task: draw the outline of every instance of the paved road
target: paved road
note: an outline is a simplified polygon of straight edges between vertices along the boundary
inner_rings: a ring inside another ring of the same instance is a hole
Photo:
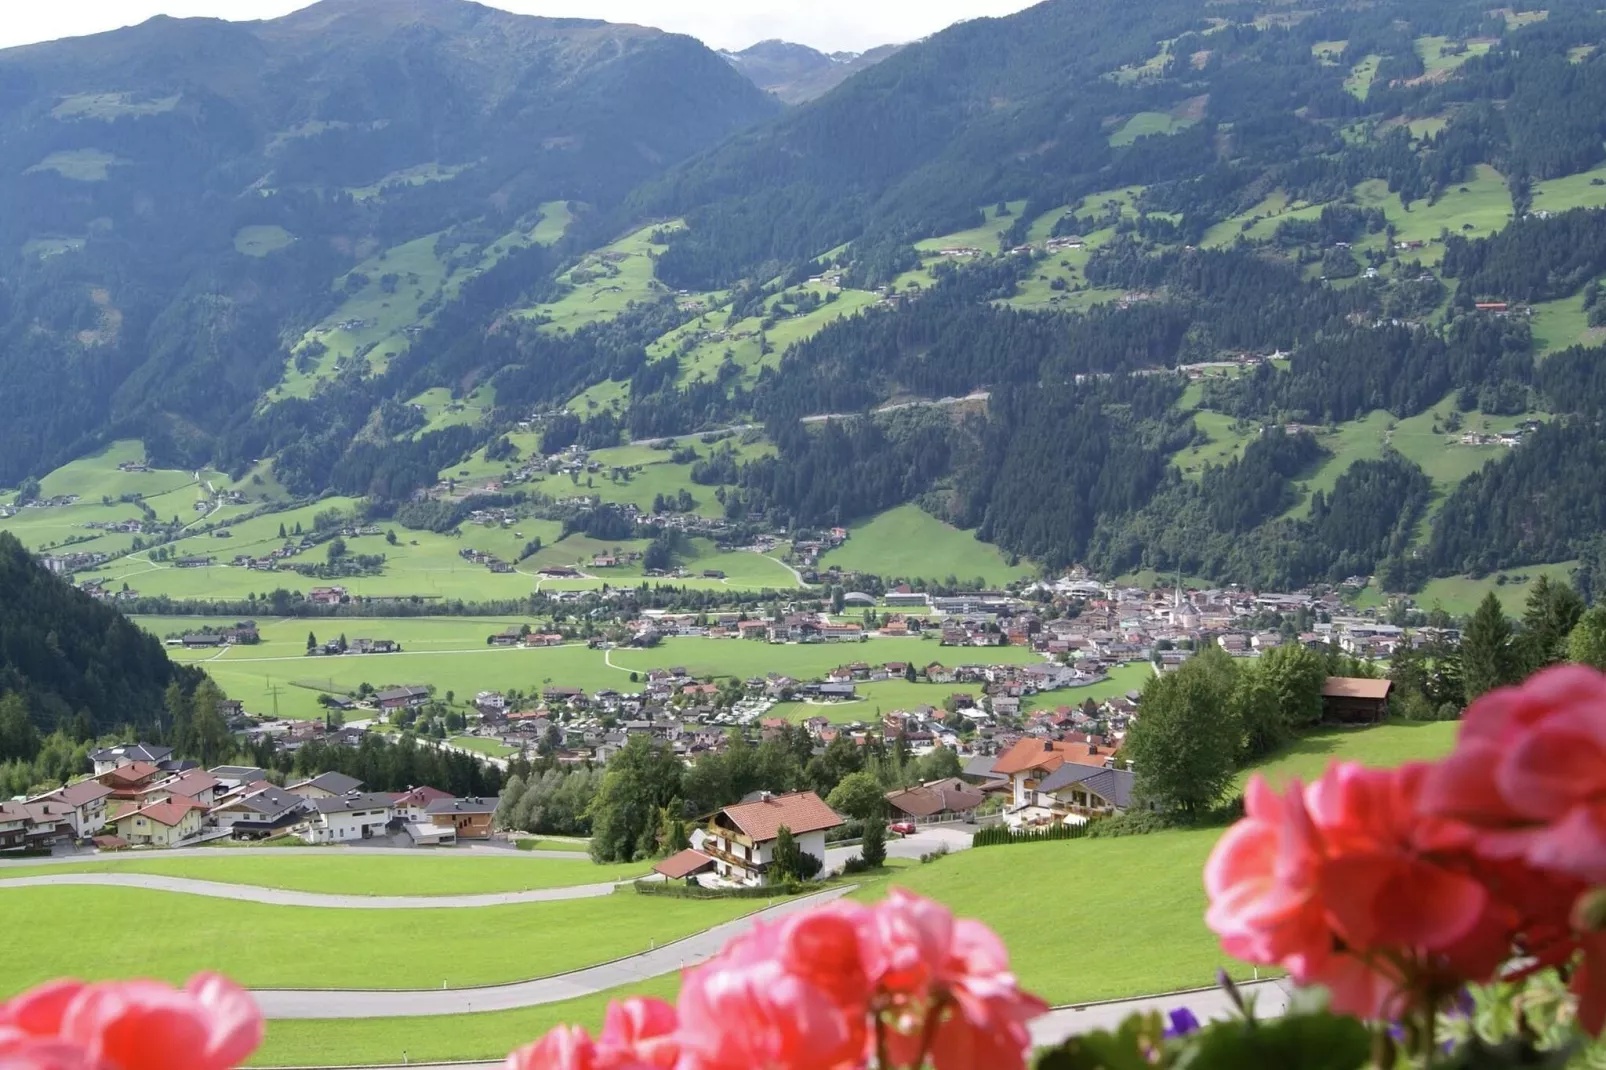
[[[635,984],[691,966],[716,954],[729,939],[751,927],[757,919],[779,918],[846,895],[852,888],[839,888],[785,903],[651,950],[613,962],[535,980],[479,988],[366,991],[257,990],[252,994],[268,1019],[315,1019],[429,1016],[514,1009],[563,1001]],[[540,969],[539,949],[532,949],[531,967]]]
[[[106,853],[87,851],[41,857],[0,860],[0,873],[6,868],[144,858],[269,858],[285,856],[337,857],[344,855],[363,855],[377,857],[432,857],[470,855],[476,857],[509,857],[590,862],[589,854],[583,851],[518,850],[511,846],[492,846],[488,844],[460,844],[453,848],[402,848],[383,846],[356,846],[332,845],[319,847],[227,848],[200,847]]]
[[[1226,1018],[1235,1013],[1225,995],[1217,989],[1136,998],[1086,1005],[1057,1008],[1032,1024],[1031,1031],[1034,1047],[1051,1046],[1079,1033],[1112,1028],[1131,1014],[1152,1011],[1164,1014],[1178,1007],[1188,1007],[1201,1020]],[[1268,981],[1240,986],[1245,997],[1254,997],[1257,1016],[1263,1018],[1277,1017],[1286,1012],[1290,994],[1281,983]],[[378,1067],[373,1070],[502,1070],[502,1062],[476,1062],[470,1063],[418,1064]]]
[[[886,844],[888,857],[916,859],[945,847],[951,852],[969,849],[977,826],[972,825],[921,826],[914,835],[903,837],[889,837]],[[839,848],[828,848],[826,852],[826,865],[828,869],[839,869],[847,861],[858,856],[862,848],[855,846]]]
[[[598,897],[612,894],[618,884],[612,882],[499,893],[429,896],[369,896],[320,893],[138,873],[65,873],[61,874],[0,879],[0,888],[78,885],[134,888],[196,895],[280,906],[355,909],[398,909],[471,908]]]

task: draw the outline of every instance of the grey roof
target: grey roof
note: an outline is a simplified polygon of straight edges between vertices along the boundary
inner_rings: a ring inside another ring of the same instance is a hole
[[[221,765],[208,771],[219,780],[225,779],[236,780],[246,783],[267,779],[267,774],[265,770],[255,767]]]
[[[997,760],[997,756],[985,756],[979,755],[971,758],[962,769],[962,776],[982,778],[1001,782],[1009,778],[994,772],[994,766]]]
[[[129,743],[95,750],[90,753],[90,758],[95,761],[112,761],[120,759],[158,763],[170,758],[174,748],[144,743]]]
[[[405,699],[428,694],[427,687],[413,685],[381,690],[374,697],[381,702],[394,699]]]
[[[353,792],[340,796],[308,800],[313,808],[321,814],[330,814],[373,809],[388,809],[393,805],[394,795],[387,793],[371,793]]]
[[[363,786],[363,782],[355,778],[339,772],[329,771],[296,785],[298,787],[304,785],[315,787],[335,795],[345,795],[355,792]]]
[[[1130,770],[1084,766],[1066,763],[1046,777],[1037,787],[1036,791],[1051,793],[1072,785],[1079,784],[1110,802],[1114,806],[1124,809],[1131,805],[1135,776]]]
[[[261,815],[270,820],[292,811],[302,808],[308,801],[299,796],[293,795],[275,786],[269,786],[231,805],[238,805]]]
[[[425,813],[429,815],[457,813],[468,814],[483,814],[494,813],[497,808],[498,800],[493,798],[469,797],[471,798],[447,798],[433,800],[426,805]]]

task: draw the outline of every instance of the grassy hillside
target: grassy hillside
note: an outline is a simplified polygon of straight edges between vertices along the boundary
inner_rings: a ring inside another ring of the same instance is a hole
[[[977,541],[972,534],[949,526],[914,505],[905,505],[850,527],[850,538],[840,547],[824,555],[821,563],[886,577],[935,580],[956,577],[966,581],[979,578],[985,586],[997,586],[1032,575],[1032,569],[1026,564],[1010,564],[1004,554],[993,545]]]

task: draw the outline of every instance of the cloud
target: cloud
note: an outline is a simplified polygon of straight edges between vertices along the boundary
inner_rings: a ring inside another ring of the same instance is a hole
[[[647,25],[696,36],[715,48],[739,49],[766,38],[782,38],[829,51],[860,51],[877,45],[919,39],[965,18],[1005,15],[1029,6],[1028,0],[867,0],[756,0],[490,0],[494,6],[526,14],[594,18]],[[238,19],[272,18],[308,5],[306,0],[54,0],[44,4],[0,0],[7,10],[0,22],[0,47],[103,31],[140,22],[158,14],[186,17],[205,16]]]

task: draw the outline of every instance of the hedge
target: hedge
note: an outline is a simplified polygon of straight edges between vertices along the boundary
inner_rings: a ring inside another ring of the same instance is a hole
[[[982,828],[973,834],[972,847],[980,847],[1086,838],[1096,822],[1090,821],[1081,825],[1054,824],[1030,830],[1014,831],[1002,823]]]
[[[811,886],[797,882],[755,887],[713,888],[668,881],[635,881],[632,886],[638,894],[693,899],[710,899],[773,898],[800,894],[810,890]]]

